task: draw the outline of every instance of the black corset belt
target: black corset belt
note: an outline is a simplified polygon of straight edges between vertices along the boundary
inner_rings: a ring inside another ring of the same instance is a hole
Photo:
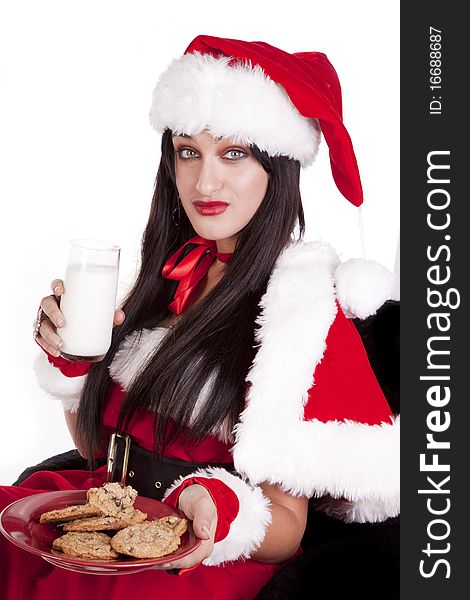
[[[148,451],[133,443],[129,435],[121,433],[114,433],[110,439],[107,462],[107,482],[119,481],[132,486],[140,495],[161,501],[164,493],[180,476],[186,476],[201,468],[214,467],[221,467],[234,473],[234,463],[208,463],[190,462],[167,458]]]

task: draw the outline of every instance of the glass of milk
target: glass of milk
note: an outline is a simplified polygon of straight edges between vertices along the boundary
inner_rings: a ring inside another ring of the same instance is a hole
[[[87,239],[72,240],[69,259],[64,280],[64,291],[60,301],[60,308],[64,316],[65,325],[58,332],[62,339],[61,355],[66,359],[75,361],[98,362],[103,359],[110,346],[113,326],[119,269],[120,250],[118,246],[105,242]]]

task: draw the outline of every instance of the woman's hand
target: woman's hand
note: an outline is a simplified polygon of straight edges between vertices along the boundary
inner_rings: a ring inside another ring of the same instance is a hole
[[[64,284],[62,280],[58,279],[54,279],[51,284],[53,294],[43,298],[40,305],[45,316],[42,322],[36,339],[37,343],[53,356],[59,356],[62,343],[61,337],[57,334],[57,330],[64,326],[65,322],[63,314],[60,310],[59,305],[59,298],[64,292]],[[114,326],[122,324],[125,318],[125,314],[120,308],[115,311],[113,323]]]
[[[212,553],[214,542],[214,538],[217,525],[217,514],[216,507],[208,491],[202,485],[194,484],[184,489],[179,498],[178,507],[192,523],[195,535],[203,541],[196,550],[187,556],[181,559],[154,568],[163,570],[176,569],[183,569],[190,568],[200,563]]]

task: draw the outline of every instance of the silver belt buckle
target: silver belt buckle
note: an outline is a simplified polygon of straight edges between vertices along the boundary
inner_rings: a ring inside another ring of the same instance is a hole
[[[125,487],[126,481],[131,439],[129,435],[125,433],[118,433],[116,432],[111,435],[108,448],[107,462],[106,483],[112,482],[112,477],[116,458],[117,438],[123,439],[125,442],[124,455],[123,459],[121,479],[120,484]]]

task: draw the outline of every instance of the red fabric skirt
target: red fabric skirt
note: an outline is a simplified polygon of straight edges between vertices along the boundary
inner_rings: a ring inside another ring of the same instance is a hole
[[[252,600],[257,593],[283,565],[272,565],[251,560],[234,562],[214,567],[201,566],[184,576],[171,575],[163,571],[151,570],[129,575],[103,576],[80,574],[55,567],[40,557],[18,548],[0,534],[0,600],[90,600],[105,598],[109,600],[128,600],[133,597],[142,600],[170,599],[215,600]],[[85,489],[104,484],[105,466],[93,472],[81,471],[35,472],[18,487],[0,486],[0,511],[12,502],[35,493],[58,490]]]

